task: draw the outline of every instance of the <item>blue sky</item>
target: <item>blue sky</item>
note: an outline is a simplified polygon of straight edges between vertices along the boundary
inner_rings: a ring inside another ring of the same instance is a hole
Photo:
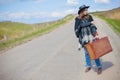
[[[89,5],[90,6],[89,11],[89,12],[96,11],[107,10],[112,9],[118,7],[120,7],[120,0],[0,0],[0,21],[12,21],[16,22],[31,23],[39,23],[43,22],[56,20],[61,18],[67,15],[67,14],[76,13],[77,13],[79,6],[85,4],[85,5]]]

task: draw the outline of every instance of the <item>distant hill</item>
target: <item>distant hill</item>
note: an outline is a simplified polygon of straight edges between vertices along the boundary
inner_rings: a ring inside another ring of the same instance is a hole
[[[98,12],[100,11],[97,12],[93,12],[96,14],[104,16],[109,18],[114,19],[120,20],[120,7],[116,8],[115,8],[111,10],[106,11],[102,11]]]
[[[7,39],[21,38],[19,37],[29,34],[33,32],[35,32],[43,28],[44,27],[46,27],[50,25],[54,24],[58,22],[60,22],[60,20],[64,20],[68,18],[70,18],[68,17],[72,15],[68,15],[62,19],[55,21],[41,23],[33,24],[29,24],[17,22],[13,22],[9,21],[0,22],[0,41],[4,39],[4,35],[6,35],[10,38]]]
[[[120,20],[120,7],[118,8],[117,8],[107,11],[103,12],[103,14],[107,17],[114,19],[116,19]]]
[[[41,35],[45,33],[49,32],[54,29],[65,23],[70,20],[74,18],[75,17],[71,14],[69,15],[68,15],[61,19],[55,21],[42,23],[32,24],[27,24],[18,22],[14,22],[8,21],[0,22],[0,51],[6,48],[16,45],[29,40],[33,38]]]
[[[4,37],[4,35],[9,36],[9,39],[16,38],[20,37],[32,31],[33,27],[31,25],[22,23],[14,22],[7,21],[5,22],[0,22],[0,39],[1,41]]]
[[[90,13],[104,20],[109,24],[110,24],[112,28],[115,32],[116,33],[119,35],[120,35],[120,7],[116,8],[115,8],[111,10],[103,11],[101,11]]]

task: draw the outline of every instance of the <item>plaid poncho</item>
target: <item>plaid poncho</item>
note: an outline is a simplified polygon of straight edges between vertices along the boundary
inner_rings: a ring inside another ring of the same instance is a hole
[[[81,19],[80,19],[76,17],[75,20],[75,31],[76,35],[79,39],[79,43],[80,43],[82,47],[86,44],[93,41],[94,40],[94,36],[96,32],[97,29],[96,26],[91,24],[91,21],[93,21],[93,19],[91,15],[89,19],[87,19],[84,17]]]

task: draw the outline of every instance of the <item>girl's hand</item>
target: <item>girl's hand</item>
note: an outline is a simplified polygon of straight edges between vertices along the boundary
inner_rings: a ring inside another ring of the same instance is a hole
[[[95,37],[95,40],[98,40],[99,38],[99,36],[97,34]]]
[[[95,22],[93,21],[91,21],[91,24],[95,25]]]
[[[98,41],[99,37],[97,31],[94,36],[96,41],[97,39]]]

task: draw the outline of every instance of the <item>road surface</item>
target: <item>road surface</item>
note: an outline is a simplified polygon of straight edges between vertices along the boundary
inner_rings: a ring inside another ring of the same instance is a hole
[[[111,44],[113,48],[113,52],[110,53],[101,58],[101,59],[103,66],[103,71],[101,75],[97,75],[96,68],[94,62],[95,61],[92,61],[93,67],[91,71],[87,73],[85,73],[85,61],[83,49],[80,51],[77,50],[78,44],[78,39],[75,37],[74,32],[74,20],[72,20],[64,25],[60,27],[49,33],[34,39],[33,40],[21,45],[17,46],[16,47],[5,52],[1,54],[0,55],[0,80],[120,80],[120,45],[119,40],[120,42],[120,37],[116,35],[114,31],[109,27],[109,25],[102,20],[96,17],[94,17],[95,22],[97,27],[98,27],[98,31],[100,35],[100,37],[106,36],[107,35],[109,37]]]

